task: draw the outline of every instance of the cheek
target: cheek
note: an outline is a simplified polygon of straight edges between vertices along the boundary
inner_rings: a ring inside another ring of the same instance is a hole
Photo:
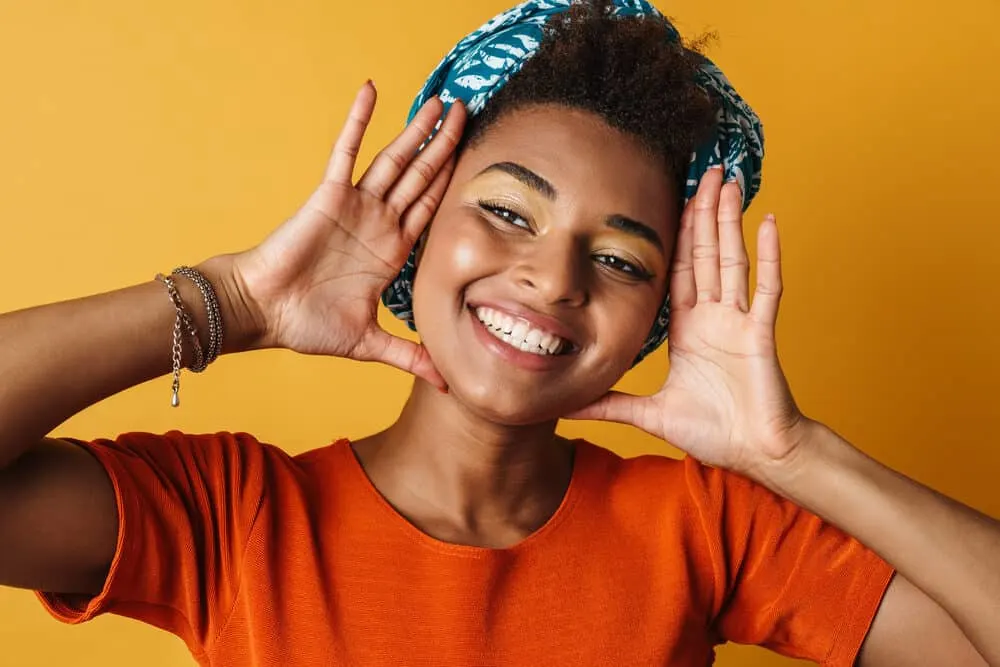
[[[598,332],[598,339],[606,343],[607,359],[614,359],[618,369],[623,373],[629,368],[647,339],[659,313],[666,290],[652,289],[644,293],[619,294],[614,298],[602,299],[603,307],[599,314],[595,314],[595,326]]]
[[[491,259],[497,256],[497,248],[483,222],[464,210],[456,210],[447,218],[436,220],[429,232],[421,265],[436,277],[434,282],[441,280],[452,282],[461,281],[481,275],[484,269],[488,269]]]
[[[419,260],[414,286],[414,312],[420,330],[420,313],[440,315],[459,297],[463,288],[471,282],[488,274],[497,255],[496,250],[478,226],[477,221],[457,219],[453,221],[440,220],[443,224],[437,224],[431,228]]]
[[[482,253],[476,248],[474,243],[469,239],[460,239],[450,250],[449,255],[446,260],[454,272],[459,275],[463,275],[468,273],[478,264],[477,260]]]

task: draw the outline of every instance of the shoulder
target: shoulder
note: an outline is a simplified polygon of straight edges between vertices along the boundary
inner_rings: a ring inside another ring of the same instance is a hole
[[[140,432],[125,432],[112,439],[99,439],[91,441],[69,440],[88,450],[111,472],[127,472],[131,476],[161,483],[172,481],[199,482],[198,486],[260,487],[261,492],[266,487],[287,482],[301,483],[333,457],[346,441],[342,440],[294,455],[247,432],[222,431],[210,433],[192,433],[173,430],[164,433]]]
[[[675,458],[667,455],[649,454],[626,458],[610,450],[584,440],[578,440],[577,444],[582,456],[588,459],[597,479],[615,491],[626,495],[637,494],[649,501],[652,493],[658,498],[670,499],[673,503],[683,497],[689,500],[720,503],[736,498],[746,500],[762,491],[756,484],[740,475],[706,465],[689,456]]]
[[[720,583],[724,566],[720,556],[725,552],[718,527],[720,499],[726,495],[728,481],[725,475],[689,457],[681,458],[650,454],[626,458],[595,445],[580,441],[578,451],[587,473],[584,477],[591,481],[584,502],[589,523],[607,538],[622,562],[629,562],[634,569],[644,563],[656,564],[649,571],[649,582],[668,576],[679,582],[692,602],[706,609],[716,609],[721,603],[722,587]]]
[[[781,521],[782,514],[787,519],[794,507],[777,499],[769,491],[740,475],[704,464],[689,456],[678,459],[664,455],[646,455],[624,458],[615,453],[587,442],[580,441],[579,446],[590,473],[584,477],[589,481],[588,495],[594,499],[591,511],[601,513],[613,523],[624,525],[662,526],[696,541],[714,545],[727,539],[744,538],[752,523]]]
[[[761,544],[786,542],[817,543],[821,537],[837,544],[844,539],[842,533],[806,510],[742,475],[704,464],[689,456],[679,459],[656,455],[624,458],[588,443],[588,456],[599,462],[593,467],[601,472],[593,477],[603,481],[598,485],[617,514],[634,516],[643,521],[656,520],[700,534],[713,550],[721,548],[734,555],[767,549]]]
[[[209,469],[222,467],[245,471],[249,468],[275,462],[290,461],[290,457],[275,446],[263,442],[253,435],[244,432],[186,433],[176,429],[160,434],[149,432],[125,432],[112,439],[99,439],[89,442],[74,441],[99,456],[111,454],[132,463],[144,462],[154,467],[195,467]]]

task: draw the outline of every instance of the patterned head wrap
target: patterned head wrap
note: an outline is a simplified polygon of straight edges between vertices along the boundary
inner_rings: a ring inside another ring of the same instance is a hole
[[[528,0],[494,18],[459,42],[444,58],[429,78],[413,103],[408,120],[433,96],[439,96],[447,108],[459,98],[464,102],[471,116],[480,113],[488,102],[537,51],[544,34],[544,26],[551,17],[566,12],[578,0]],[[694,196],[701,178],[710,167],[722,164],[726,180],[739,182],[744,194],[744,211],[759,190],[763,155],[763,133],[759,118],[737,93],[719,69],[709,59],[699,56],[702,62],[695,81],[716,99],[719,109],[715,135],[693,153],[685,187],[685,203]],[[396,317],[405,321],[413,331],[412,286],[416,268],[416,254],[414,250],[397,277],[383,293],[382,301]],[[611,14],[617,17],[649,17],[665,22],[670,40],[681,41],[677,31],[658,10],[645,0],[611,0]],[[670,302],[668,294],[635,364],[662,344],[668,333]]]

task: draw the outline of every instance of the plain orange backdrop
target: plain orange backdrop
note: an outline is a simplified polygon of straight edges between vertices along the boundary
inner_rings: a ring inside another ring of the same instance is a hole
[[[763,192],[748,215],[748,240],[766,211],[777,213],[782,236],[786,292],[779,324],[779,350],[796,397],[806,413],[827,422],[873,456],[983,511],[1000,516],[997,443],[1000,300],[1000,189],[999,6],[995,0],[926,1],[677,0],[659,4],[688,36],[715,29],[720,37],[710,53],[764,119],[768,143]],[[366,78],[374,78],[382,98],[364,155],[369,157],[398,131],[414,93],[451,44],[513,0],[384,0],[380,2],[209,0],[139,3],[122,0],[0,0],[0,312],[150,280],[156,272],[251,246],[295,210],[315,185],[353,93]],[[387,368],[273,351],[226,358],[204,376],[187,376],[182,410],[169,408],[169,379],[161,379],[108,400],[59,428],[57,434],[89,438],[133,430],[245,430],[297,452],[338,437],[365,435],[393,421],[411,379]],[[29,592],[0,590],[0,666],[166,666],[193,665],[180,641],[131,621],[108,617],[76,629],[49,620]],[[566,422],[562,433],[588,438],[626,455],[677,451],[628,427]],[[620,386],[635,392],[654,392],[668,371],[661,351],[624,379]],[[756,648],[725,647],[717,664],[738,667],[793,664]]]

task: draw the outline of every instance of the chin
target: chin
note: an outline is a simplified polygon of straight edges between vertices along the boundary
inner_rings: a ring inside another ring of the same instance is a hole
[[[574,382],[569,378],[560,378],[561,382],[554,382],[545,386],[526,386],[509,378],[493,376],[487,381],[477,381],[477,374],[465,372],[443,374],[449,384],[449,395],[467,411],[488,422],[504,426],[525,426],[559,420],[564,416],[589,404],[605,393],[609,387],[593,387],[593,383]]]
[[[463,387],[463,382],[451,386],[450,394],[469,411],[488,422],[504,426],[526,426],[556,420],[573,409],[561,401],[557,403],[536,397],[526,396],[524,392],[516,391],[511,388],[478,386],[472,387]]]

